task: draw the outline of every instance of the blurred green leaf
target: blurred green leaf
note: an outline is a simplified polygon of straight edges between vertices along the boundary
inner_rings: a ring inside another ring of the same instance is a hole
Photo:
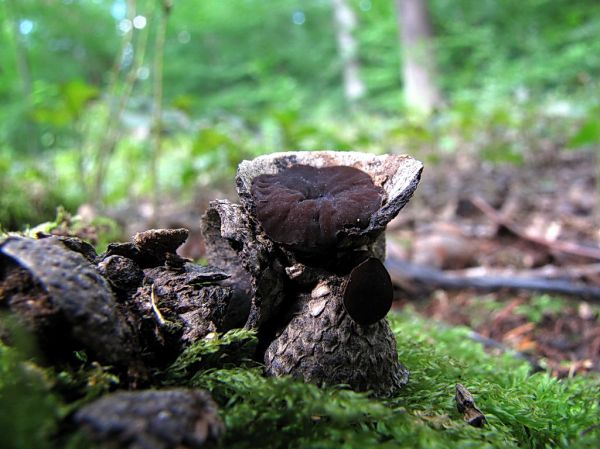
[[[567,146],[570,148],[577,148],[594,144],[600,143],[600,119],[596,119],[592,118],[585,122],[581,127],[577,133],[571,137],[569,141]]]
[[[65,102],[67,110],[68,110],[73,118],[74,119],[81,115],[87,103],[92,100],[97,98],[101,92],[98,87],[86,83],[80,80],[74,80],[67,83],[60,89]]]

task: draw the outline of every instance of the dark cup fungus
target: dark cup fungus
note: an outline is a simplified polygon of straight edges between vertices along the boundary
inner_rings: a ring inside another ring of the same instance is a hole
[[[351,272],[343,293],[343,302],[344,308],[350,317],[356,322],[361,325],[371,325],[384,318],[391,308],[393,297],[393,287],[390,276],[381,261],[375,258],[370,258],[354,268]]]
[[[383,200],[383,190],[375,185],[368,174],[354,167],[338,166],[318,168],[306,165],[296,165],[272,175],[266,174],[260,175],[253,179],[251,191],[256,203],[256,215],[266,234],[274,241],[304,252],[329,252],[336,246],[338,233],[350,228],[366,229],[373,213],[380,208]]]

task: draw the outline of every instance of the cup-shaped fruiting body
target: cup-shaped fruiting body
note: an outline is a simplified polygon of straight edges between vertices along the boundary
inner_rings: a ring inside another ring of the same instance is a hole
[[[258,328],[267,373],[273,375],[292,375],[319,384],[346,384],[357,390],[370,390],[381,395],[391,395],[407,382],[408,371],[398,362],[396,344],[385,317],[391,306],[393,291],[390,278],[382,263],[385,251],[384,228],[408,201],[417,186],[422,169],[421,163],[406,155],[389,155],[377,156],[363,153],[322,151],[277,153],[242,162],[239,167],[236,180],[241,207],[225,202],[214,202],[205,217],[205,232],[210,261],[218,266],[222,262],[231,267],[231,252],[239,258],[238,269],[243,268],[251,279],[252,302],[247,327]]]
[[[374,184],[370,176],[357,168],[345,166],[335,166],[319,168],[307,165],[295,165],[276,174],[262,174],[252,180],[251,191],[254,201],[256,216],[265,232],[272,240],[301,252],[314,252],[324,254],[335,252],[339,236],[349,229],[363,229],[368,226],[371,216],[380,208],[383,201],[383,190]]]
[[[276,153],[259,157],[251,161],[244,161],[239,165],[237,177],[237,189],[242,204],[262,226],[267,235],[273,235],[272,239],[299,251],[310,251],[325,245],[330,253],[345,248],[354,248],[373,243],[382,232],[389,221],[394,218],[411,197],[419,182],[422,166],[420,162],[406,155],[383,155],[379,156],[357,152],[316,151]]]

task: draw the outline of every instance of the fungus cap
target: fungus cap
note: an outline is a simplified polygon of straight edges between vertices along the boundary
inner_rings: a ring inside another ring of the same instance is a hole
[[[251,190],[256,206],[256,215],[265,232],[272,240],[306,252],[324,252],[336,246],[338,233],[351,228],[365,229],[368,225],[372,214],[380,208],[383,200],[383,190],[379,187],[375,186],[370,176],[357,168],[346,166],[333,166],[318,168],[306,165],[295,165],[276,174],[263,174],[253,178]]]
[[[384,230],[387,223],[395,217],[408,201],[417,187],[423,167],[422,163],[407,155],[388,154],[384,155],[376,155],[358,152],[314,151],[276,153],[261,156],[249,161],[242,161],[239,166],[236,178],[237,189],[241,204],[251,217],[259,222],[257,202],[252,190],[255,178],[265,175],[274,175],[296,166],[308,166],[320,169],[343,166],[355,168],[367,174],[373,184],[379,191],[382,197],[379,207],[370,214],[368,224],[359,226],[343,226],[337,230],[335,249],[355,248],[373,243]],[[320,229],[328,229],[326,223]],[[331,234],[326,232],[321,236]]]
[[[389,274],[380,260],[375,258],[369,258],[354,268],[351,272],[343,293],[343,304],[346,311],[351,318],[357,323],[361,325],[368,325],[373,324],[384,318],[391,308],[393,297],[393,285]]]

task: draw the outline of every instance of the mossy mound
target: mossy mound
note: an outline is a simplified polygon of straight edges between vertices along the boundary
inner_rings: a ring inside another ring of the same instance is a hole
[[[467,328],[446,328],[420,318],[411,311],[391,316],[392,328],[398,339],[399,356],[411,371],[410,383],[399,395],[387,400],[379,400],[343,388],[321,388],[288,378],[264,378],[262,368],[248,361],[241,363],[240,348],[251,347],[248,332],[236,332],[211,340],[210,344],[196,347],[197,356],[203,363],[195,363],[191,352],[178,362],[164,378],[167,384],[192,385],[209,390],[220,406],[227,430],[221,445],[225,448],[396,448],[400,447],[425,448],[471,447],[476,448],[596,448],[600,437],[599,377],[591,376],[559,380],[543,372],[531,374],[528,363],[507,355],[498,356],[485,353],[480,344],[472,341]],[[4,448],[31,448],[52,447],[48,442],[52,432],[62,428],[57,424],[70,407],[56,394],[48,394],[56,382],[47,371],[42,371],[32,362],[19,357],[13,348],[0,347],[0,428],[14,430],[3,433],[0,446]],[[481,429],[468,425],[456,409],[454,391],[456,383],[463,383],[471,392],[489,422]],[[59,438],[54,447],[87,447],[77,439]]]

